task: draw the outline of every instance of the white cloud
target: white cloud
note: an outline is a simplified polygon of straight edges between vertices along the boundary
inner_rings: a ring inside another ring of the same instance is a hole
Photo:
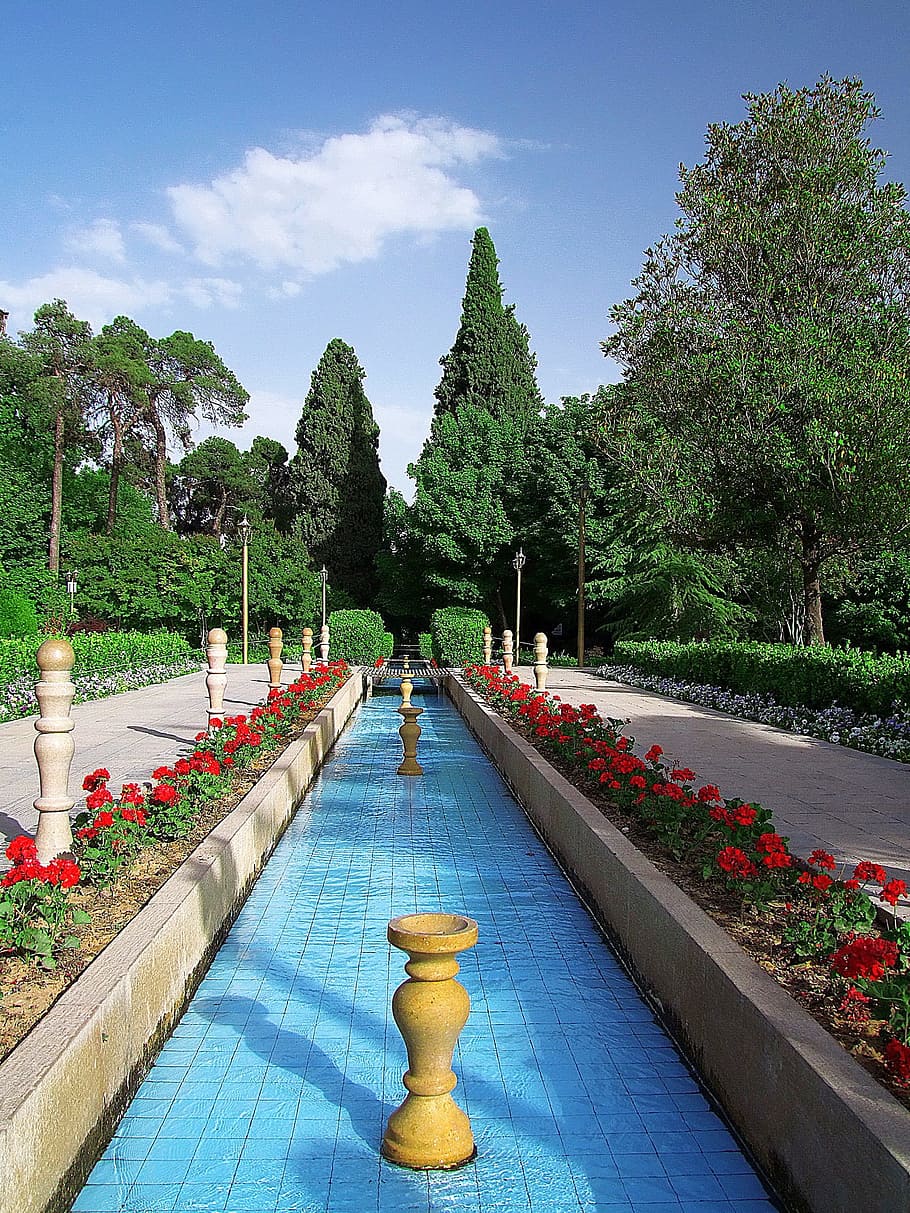
[[[119,223],[110,219],[102,218],[85,228],[77,229],[70,233],[67,239],[67,246],[74,251],[85,254],[102,256],[118,262],[125,261],[125,250],[123,238]]]
[[[250,393],[250,400],[246,408],[249,419],[242,427],[225,429],[202,420],[193,436],[197,443],[214,434],[228,438],[242,449],[248,448],[257,435],[266,435],[282,443],[292,456],[296,451],[295,431],[302,409],[304,394],[292,396],[246,385]]]
[[[471,230],[481,219],[481,204],[474,191],[456,181],[450,171],[503,153],[497,136],[442,120],[386,115],[375,120],[366,133],[341,135],[326,139],[318,149],[302,156],[278,156],[260,147],[249,150],[240,166],[206,185],[181,184],[167,190],[176,222],[194,246],[195,255],[206,264],[219,265],[227,258],[246,258],[265,268],[287,266],[313,273],[324,273],[343,263],[377,257],[385,238],[396,233],[430,234],[446,230]]]
[[[241,286],[225,278],[193,278],[172,283],[159,279],[106,277],[88,268],[62,267],[18,284],[0,281],[0,307],[13,312],[14,322],[9,327],[28,328],[37,307],[55,298],[63,298],[77,317],[89,320],[96,330],[119,314],[142,315],[151,310],[164,308],[182,299],[197,307],[206,308],[216,304],[231,307],[238,306]]]
[[[161,251],[169,253],[181,253],[185,250],[164,225],[142,222],[132,222],[129,227],[138,234],[146,241]]]

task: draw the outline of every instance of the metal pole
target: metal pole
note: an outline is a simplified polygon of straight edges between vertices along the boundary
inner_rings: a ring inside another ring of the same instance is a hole
[[[516,609],[515,649],[516,655],[516,662],[520,664],[520,622],[521,600],[521,585],[522,567],[520,564],[517,569]]]
[[[584,664],[585,638],[584,634],[585,624],[585,510],[586,486],[582,484],[579,497],[578,542],[578,632],[577,664],[580,670]]]
[[[326,623],[326,601],[327,575],[327,570],[324,564],[321,570],[322,590],[322,626],[324,627]]]
[[[242,659],[244,665],[248,664],[248,536],[244,530],[242,548]]]

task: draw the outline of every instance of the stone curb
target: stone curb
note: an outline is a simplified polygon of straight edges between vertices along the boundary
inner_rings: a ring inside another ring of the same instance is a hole
[[[263,865],[286,828],[306,790],[362,697],[362,677],[356,669],[295,742],[291,744],[229,815],[221,821],[132,920],[78,978],[0,1066],[0,1213],[55,1213],[69,1207],[164,1040],[178,1020]]]
[[[575,882],[673,1032],[790,1209],[807,1213],[894,1213],[910,1209],[910,1114],[828,1035],[731,937],[660,871],[576,789],[457,676],[450,676],[446,685],[453,702],[514,791],[535,827]]]

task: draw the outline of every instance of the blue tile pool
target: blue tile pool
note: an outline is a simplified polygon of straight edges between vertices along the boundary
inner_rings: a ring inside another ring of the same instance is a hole
[[[442,696],[414,694],[422,707],[421,778],[399,777],[398,697],[378,696],[360,710],[267,866],[205,978],[72,1208],[75,1213],[410,1213],[514,1213],[529,1210],[559,1213],[769,1213],[775,1206],[756,1174],[456,712]],[[386,1117],[404,1096],[405,1049],[388,1007],[407,958],[386,943],[386,922],[397,914],[438,909],[466,913],[480,923],[479,945],[459,958],[473,1010],[455,1053],[456,1098],[470,1115],[478,1149],[477,1161],[452,1172],[411,1173],[380,1159],[378,1149]]]

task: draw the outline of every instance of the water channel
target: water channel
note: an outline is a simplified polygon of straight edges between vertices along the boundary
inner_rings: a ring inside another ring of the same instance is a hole
[[[775,1207],[754,1170],[447,698],[415,690],[414,703],[424,708],[420,754],[424,777],[399,778],[398,695],[378,695],[360,709],[273,855],[196,994],[73,1205],[73,1213],[442,1213],[579,1213],[770,1213]],[[456,1099],[470,1115],[478,1149],[476,1161],[454,1171],[410,1172],[380,1159],[378,1148],[386,1118],[403,1097],[404,1045],[388,1010],[406,958],[385,940],[388,918],[419,910],[463,911],[480,923],[479,946],[459,958],[473,1010],[455,1053]]]

